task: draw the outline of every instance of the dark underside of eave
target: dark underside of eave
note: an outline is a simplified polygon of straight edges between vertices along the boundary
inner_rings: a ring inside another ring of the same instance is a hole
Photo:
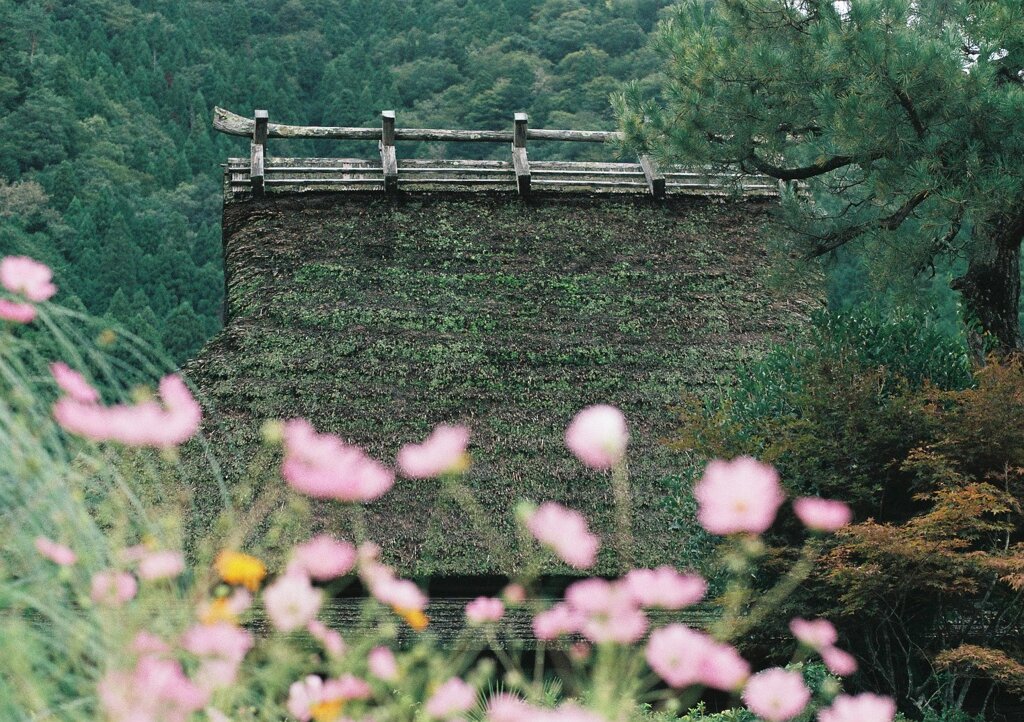
[[[478,193],[441,193],[388,197],[377,194],[338,193],[273,196],[225,206],[224,229],[228,303],[226,327],[187,368],[208,406],[206,428],[230,485],[240,482],[258,446],[258,428],[265,419],[309,418],[319,430],[335,432],[390,464],[402,443],[420,440],[439,421],[471,426],[473,467],[466,477],[500,536],[516,549],[512,509],[518,499],[555,500],[582,511],[607,538],[599,569],[610,573],[620,565],[611,550],[612,496],[608,475],[585,470],[562,445],[563,431],[577,409],[599,401],[622,407],[632,430],[630,461],[638,562],[685,564],[686,530],[675,530],[664,502],[667,483],[683,474],[680,458],[661,443],[674,432],[674,406],[683,394],[728,381],[738,366],[805,319],[815,294],[805,289],[781,292],[769,289],[763,240],[772,202],[561,196],[528,200]],[[520,554],[492,555],[458,503],[438,493],[438,482],[399,480],[392,492],[366,508],[371,534],[403,572],[421,576],[510,574],[520,562]],[[340,535],[350,537],[349,518],[337,505],[317,504],[319,521]],[[199,485],[198,507],[208,515],[218,504],[212,485]]]

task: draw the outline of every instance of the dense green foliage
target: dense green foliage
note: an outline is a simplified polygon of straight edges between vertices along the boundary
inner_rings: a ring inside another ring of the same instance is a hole
[[[1024,17],[1018,0],[853,0],[849,4],[824,0],[684,0],[658,32],[657,43],[666,62],[665,84],[654,100],[640,87],[627,92],[618,103],[623,124],[635,144],[672,160],[721,164],[804,184],[808,194],[788,194],[786,244],[812,256],[826,255],[851,243],[880,265],[920,274],[936,268],[962,271],[953,284],[962,294],[969,321],[985,338],[972,339],[978,349],[990,344],[1006,351],[1022,347],[1019,317],[1020,247],[1024,234]]]
[[[1024,457],[1024,374],[1019,364],[992,365],[972,372],[964,339],[932,325],[921,315],[882,316],[874,309],[843,315],[820,314],[810,334],[814,343],[780,349],[742,369],[740,384],[688,406],[679,443],[698,458],[751,454],[773,462],[790,492],[842,499],[853,506],[856,524],[827,545],[823,574],[802,592],[789,614],[813,609],[843,621],[847,644],[862,660],[859,684],[894,694],[906,710],[929,716],[965,707],[978,711],[992,704],[1006,713],[1024,681],[1017,625],[1022,614],[1020,590],[1024,585],[1023,486],[1019,475]],[[792,516],[775,536],[781,558],[801,534]]]
[[[380,109],[395,108],[407,126],[507,128],[513,111],[529,111],[533,126],[612,128],[608,97],[621,81],[651,74],[657,62],[645,44],[663,0],[505,0],[478,4],[454,0],[231,1],[97,0],[55,2],[0,0],[0,253],[28,253],[55,267],[61,287],[75,294],[89,312],[113,316],[150,342],[162,342],[176,359],[184,359],[219,327],[223,286],[220,251],[220,163],[243,148],[244,141],[216,136],[209,127],[214,103],[245,113],[262,106],[277,120],[311,124],[378,125]],[[291,143],[287,153],[369,155],[373,145]],[[402,148],[403,153],[481,154],[491,148]],[[550,151],[555,158],[592,150],[566,146]]]
[[[767,286],[768,267],[757,243],[769,218],[770,204],[677,198],[658,205],[644,198],[538,198],[523,206],[517,198],[476,194],[426,194],[398,200],[349,193],[297,199],[279,196],[226,208],[229,325],[186,369],[207,396],[212,441],[227,453],[225,476],[240,488],[251,485],[249,464],[259,446],[259,422],[301,416],[368,449],[375,457],[390,461],[401,444],[423,438],[436,422],[460,422],[471,427],[474,464],[466,479],[481,500],[490,523],[507,544],[517,539],[506,509],[518,498],[553,499],[583,511],[600,531],[613,528],[612,492],[607,476],[584,470],[561,441],[567,424],[582,407],[599,401],[620,406],[631,424],[630,474],[635,483],[634,516],[640,561],[692,560],[692,520],[673,529],[662,489],[680,483],[677,457],[660,443],[673,430],[680,389],[707,389],[731,379],[734,368],[804,321],[812,290],[782,294]],[[371,529],[388,557],[410,572],[425,575],[507,574],[521,555],[491,556],[474,532],[462,500],[438,496],[436,483],[402,480],[386,498],[369,506]],[[217,511],[215,489],[197,480],[197,507],[204,520]],[[599,567],[608,572],[621,563],[608,548]],[[329,524],[346,525],[348,518],[330,518]]]

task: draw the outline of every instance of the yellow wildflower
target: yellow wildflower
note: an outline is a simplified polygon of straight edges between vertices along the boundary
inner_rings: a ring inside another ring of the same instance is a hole
[[[238,617],[233,608],[230,598],[226,597],[221,597],[212,600],[205,604],[200,613],[200,621],[204,624],[213,624],[219,622],[227,622],[231,624],[238,624]]]
[[[265,564],[257,558],[243,553],[228,550],[224,550],[216,557],[215,568],[223,581],[232,585],[241,585],[252,591],[256,591],[267,572]]]
[[[315,722],[334,722],[340,717],[344,704],[344,700],[340,699],[328,699],[312,704],[309,708],[309,712]]]
[[[395,612],[406,621],[406,622],[414,631],[421,632],[429,625],[429,619],[425,613],[419,610],[414,609],[400,608],[395,607]]]

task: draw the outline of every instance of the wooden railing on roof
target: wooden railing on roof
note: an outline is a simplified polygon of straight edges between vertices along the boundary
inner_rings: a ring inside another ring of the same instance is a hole
[[[661,169],[650,156],[642,156],[635,162],[532,161],[528,158],[527,143],[531,140],[607,143],[620,142],[622,133],[606,131],[530,129],[526,113],[515,113],[511,131],[398,128],[394,111],[382,111],[380,128],[305,126],[270,123],[266,110],[256,110],[253,118],[247,118],[218,107],[214,109],[213,128],[227,134],[251,138],[249,158],[230,158],[226,167],[227,191],[258,196],[272,190],[402,190],[470,187],[487,190],[516,189],[523,197],[535,190],[644,193],[663,198],[667,193],[707,195],[778,195],[778,186],[773,179],[716,171],[673,168]],[[267,152],[268,138],[292,138],[378,141],[379,161],[325,158],[270,157]],[[511,160],[409,160],[397,158],[396,141],[510,143]]]

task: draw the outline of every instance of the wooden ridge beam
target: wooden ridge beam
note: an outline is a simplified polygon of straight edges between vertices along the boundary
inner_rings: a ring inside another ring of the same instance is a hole
[[[307,138],[361,140],[382,140],[382,129],[359,127],[321,126],[306,126],[272,123],[268,127],[268,138]],[[494,130],[428,129],[396,129],[395,140],[402,141],[441,142],[449,141],[468,142],[513,142],[514,133],[506,130]],[[526,137],[531,140],[549,140],[579,142],[615,142],[622,139],[622,133],[615,131],[598,131],[547,129],[529,129]],[[254,121],[219,107],[214,107],[213,129],[226,134],[240,136],[252,136]]]

